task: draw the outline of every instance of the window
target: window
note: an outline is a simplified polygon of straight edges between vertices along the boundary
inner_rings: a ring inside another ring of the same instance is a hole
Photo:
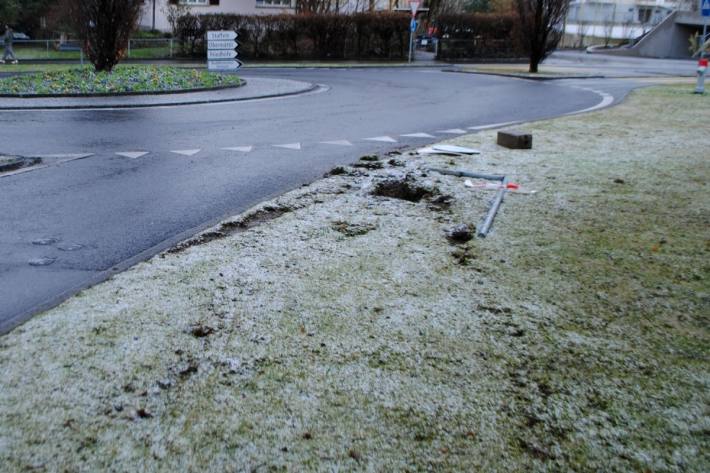
[[[182,5],[196,6],[215,5],[219,5],[219,0],[179,0],[179,3]]]
[[[272,7],[287,8],[291,7],[291,0],[256,0],[256,7]]]

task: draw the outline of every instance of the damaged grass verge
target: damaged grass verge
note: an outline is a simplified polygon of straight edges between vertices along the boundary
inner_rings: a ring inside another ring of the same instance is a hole
[[[264,205],[284,211],[274,218],[241,217],[208,244],[190,246],[141,264],[39,316],[0,339],[0,464],[2,471],[184,471],[609,471],[703,472],[707,470],[710,385],[708,318],[710,265],[707,140],[687,125],[687,110],[693,109],[701,122],[710,121],[710,97],[697,97],[682,89],[664,88],[637,91],[623,105],[597,113],[531,124],[537,143],[533,151],[509,151],[495,146],[495,131],[457,138],[451,143],[481,148],[481,157],[403,156],[377,170],[347,167],[331,176]],[[505,174],[536,194],[509,194],[488,239],[470,239],[471,225],[484,214],[492,193],[463,185],[462,178],[425,172],[431,167]],[[372,195],[385,181],[386,194],[404,183],[440,192],[415,202],[395,195]]]

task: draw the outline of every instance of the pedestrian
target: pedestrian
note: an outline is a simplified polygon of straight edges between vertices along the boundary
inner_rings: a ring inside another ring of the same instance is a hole
[[[8,25],[5,25],[4,42],[4,52],[2,60],[0,63],[4,64],[8,60],[14,64],[18,63],[13,50],[13,45],[14,37],[12,28]]]

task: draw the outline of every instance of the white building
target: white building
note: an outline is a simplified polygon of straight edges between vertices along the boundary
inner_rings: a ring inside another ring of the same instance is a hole
[[[168,18],[169,8],[188,8],[194,14],[272,14],[293,13],[295,9],[295,0],[146,0],[144,5],[139,27],[146,29],[156,29],[168,32],[171,28]]]
[[[169,9],[187,9],[194,14],[225,14],[264,15],[294,13],[296,8],[296,0],[145,0],[139,26],[144,29],[156,29],[168,32],[171,28],[168,18]],[[332,0],[331,11],[343,13],[358,11],[381,11],[385,10],[400,11],[410,11],[409,0]],[[419,11],[425,11],[426,0],[421,2]]]
[[[666,16],[679,7],[680,0],[573,0],[570,4],[565,30],[566,35],[588,45],[589,40],[599,42],[599,39],[612,40],[616,42],[620,40],[629,40],[640,37],[662,21]]]

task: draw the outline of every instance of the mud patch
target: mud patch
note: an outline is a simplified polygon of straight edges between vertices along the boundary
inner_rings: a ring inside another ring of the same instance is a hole
[[[191,247],[204,244],[214,240],[224,238],[230,235],[246,231],[261,224],[271,221],[289,212],[295,210],[295,208],[286,206],[280,206],[268,205],[247,213],[241,218],[237,220],[224,222],[218,226],[195,237],[187,240],[166,251],[166,253],[171,254],[180,253]]]
[[[408,174],[402,178],[389,178],[379,182],[375,185],[371,195],[400,199],[412,202],[419,202],[424,198],[428,198],[440,194],[437,188],[419,184],[416,179],[412,174]]]
[[[331,228],[336,231],[344,235],[349,237],[353,237],[367,234],[368,233],[376,228],[376,225],[372,224],[363,224],[351,223],[344,221],[335,221],[331,223]]]

